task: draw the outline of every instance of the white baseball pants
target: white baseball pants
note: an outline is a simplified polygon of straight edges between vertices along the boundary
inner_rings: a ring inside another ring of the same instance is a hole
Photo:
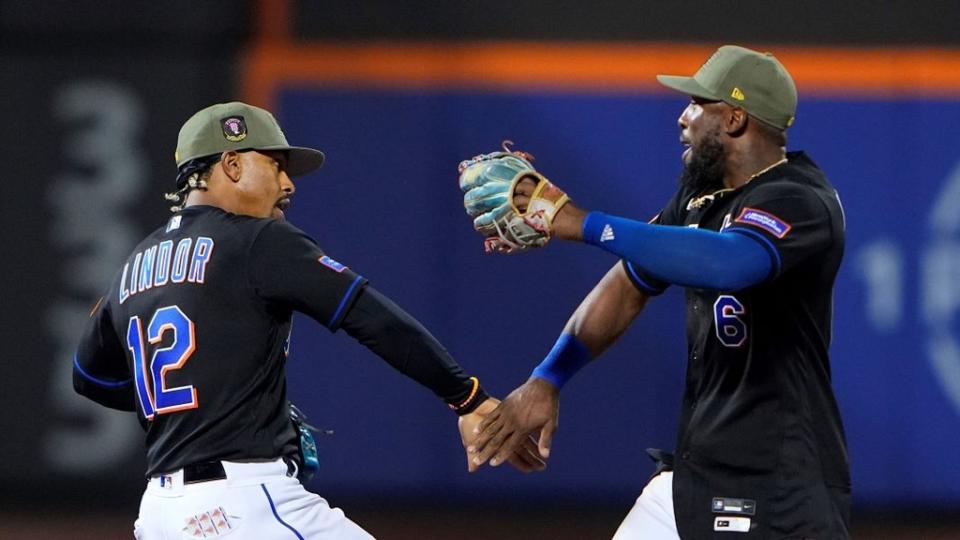
[[[139,540],[176,540],[226,537],[230,540],[312,540],[373,540],[372,536],[346,517],[340,509],[330,507],[325,499],[306,490],[296,478],[287,476],[287,465],[280,459],[270,462],[250,463],[222,462],[227,478],[184,485],[182,471],[152,478],[142,498],[138,519],[135,524],[135,537]]]
[[[621,524],[612,540],[680,540],[675,520],[672,489],[673,471],[665,471],[657,475],[648,482],[635,504]]]

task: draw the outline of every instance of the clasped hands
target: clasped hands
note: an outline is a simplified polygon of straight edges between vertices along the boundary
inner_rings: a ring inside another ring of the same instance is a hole
[[[545,379],[532,378],[512,392],[501,402],[494,398],[489,398],[471,413],[460,417],[459,426],[462,441],[466,451],[468,471],[474,472],[487,462],[494,466],[507,462],[520,471],[526,473],[544,470],[550,452],[550,448],[557,425],[559,390]]]

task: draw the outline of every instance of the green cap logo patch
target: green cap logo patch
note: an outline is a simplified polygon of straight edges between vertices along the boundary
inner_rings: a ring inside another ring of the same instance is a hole
[[[244,140],[247,136],[247,127],[245,122],[243,116],[232,116],[223,119],[221,122],[223,133],[226,139],[232,142],[238,142]]]

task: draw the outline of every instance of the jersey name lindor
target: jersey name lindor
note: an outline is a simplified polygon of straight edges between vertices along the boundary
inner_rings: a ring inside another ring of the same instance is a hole
[[[213,253],[214,241],[208,237],[200,236],[194,239],[189,237],[179,240],[174,248],[174,240],[165,240],[136,253],[132,262],[125,263],[118,292],[121,304],[134,295],[156,287],[161,287],[171,283],[178,284],[186,282],[204,284],[205,269]]]

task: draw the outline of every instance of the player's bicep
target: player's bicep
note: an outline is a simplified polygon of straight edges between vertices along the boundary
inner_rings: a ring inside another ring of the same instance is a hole
[[[617,294],[621,296],[622,301],[625,305],[623,315],[629,317],[631,322],[642,311],[650,297],[654,295],[644,290],[637,288],[628,272],[629,263],[622,261],[622,263],[614,265],[605,277],[614,283]]]
[[[645,270],[627,259],[622,259],[618,266],[620,266],[622,271],[623,277],[638,291],[644,295],[649,296],[656,296],[661,294],[669,287],[669,283],[661,280],[653,276]]]
[[[642,268],[626,259],[621,259],[622,272],[621,278],[632,284],[644,297],[661,295],[671,284],[654,276]],[[683,191],[678,191],[671,199],[664,208],[646,223],[657,225],[683,225],[680,215],[680,209],[686,196]]]

